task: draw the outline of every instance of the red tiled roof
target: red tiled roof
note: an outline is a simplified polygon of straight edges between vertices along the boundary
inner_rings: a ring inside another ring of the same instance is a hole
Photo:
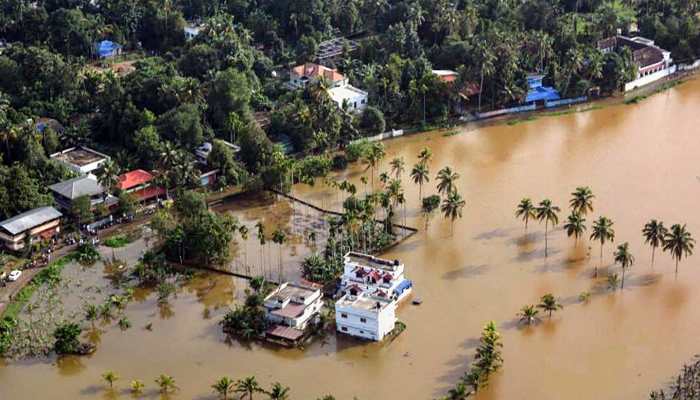
[[[165,188],[158,186],[150,186],[143,189],[137,190],[131,193],[139,199],[137,200],[143,201],[148,200],[152,198],[165,195]]]
[[[293,341],[297,340],[303,336],[303,331],[293,328],[280,325],[275,325],[267,330],[267,335],[289,340]]]
[[[119,176],[118,188],[122,190],[127,190],[134,187],[144,184],[152,180],[154,177],[152,174],[144,170],[139,169],[132,171],[128,172]]]
[[[301,65],[299,65],[293,68],[293,72],[298,76],[302,77],[306,77],[310,79],[324,77],[332,82],[340,81],[344,79],[344,76],[336,70],[320,65],[312,63],[308,63]]]

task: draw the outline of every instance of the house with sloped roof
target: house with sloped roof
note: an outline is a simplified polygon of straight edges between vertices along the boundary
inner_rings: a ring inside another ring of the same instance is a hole
[[[145,202],[165,195],[165,189],[162,187],[154,184],[155,176],[149,172],[141,169],[137,169],[120,175],[117,185],[118,189],[131,194],[140,202]]]
[[[628,37],[619,35],[599,40],[596,47],[604,54],[626,48],[631,49],[633,61],[637,67],[635,79],[625,85],[625,91],[627,91],[653,82],[666,77],[671,74],[676,70],[671,57],[671,52],[658,47],[653,40],[637,36],[635,37]]]
[[[266,312],[266,319],[271,325],[266,334],[270,338],[284,341],[294,342],[303,337],[305,329],[317,318],[323,305],[321,288],[289,282],[285,282],[272,291],[264,300],[264,305]]]
[[[99,204],[103,204],[108,207],[115,205],[119,201],[113,196],[106,194],[105,190],[94,175],[90,174],[57,183],[48,187],[52,192],[55,201],[59,208],[68,211],[72,210],[74,201],[79,198],[85,196],[90,199],[91,207],[94,208]]]
[[[293,67],[290,73],[289,85],[294,88],[301,88],[306,87],[309,83],[316,82],[323,78],[329,83],[331,87],[343,86],[348,83],[346,77],[335,69],[318,64],[312,63],[307,63]]]
[[[32,243],[37,240],[48,239],[52,237],[60,232],[60,220],[63,214],[53,207],[47,206],[37,208],[20,214],[6,220],[0,222],[0,238],[5,248],[14,251],[18,251],[24,248],[26,242]]]

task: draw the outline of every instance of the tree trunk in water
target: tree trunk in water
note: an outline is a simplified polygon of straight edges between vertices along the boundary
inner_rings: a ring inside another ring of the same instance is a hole
[[[622,274],[621,289],[624,289],[625,273],[625,269],[623,266],[622,270]]]
[[[654,264],[655,252],[655,248],[657,247],[653,246],[652,248],[652,252],[651,265],[653,269]]]
[[[545,226],[545,257],[549,256],[548,255],[548,221],[546,221]]]

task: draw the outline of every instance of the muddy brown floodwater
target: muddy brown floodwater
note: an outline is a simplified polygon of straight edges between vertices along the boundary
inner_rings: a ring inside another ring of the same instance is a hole
[[[387,159],[402,155],[410,167],[422,146],[432,147],[431,175],[447,164],[462,174],[457,186],[468,202],[463,219],[457,222],[453,236],[446,221],[436,215],[428,232],[421,232],[384,255],[403,260],[422,306],[403,305],[398,312],[408,329],[389,345],[363,344],[332,337],[303,351],[271,349],[225,342],[217,324],[229,294],[240,290],[240,281],[214,277],[178,294],[166,319],[159,315],[154,299],[130,306],[127,312],[135,327],[125,333],[113,329],[102,335],[98,351],[91,357],[58,363],[54,360],[0,364],[0,399],[79,399],[105,396],[99,375],[109,369],[121,374],[120,389],[134,378],[144,379],[153,389],[153,378],[163,372],[174,376],[180,388],[177,398],[208,398],[212,381],[224,374],[238,378],[254,374],[266,386],[277,380],[292,387],[293,399],[312,399],[331,392],[341,399],[429,399],[442,395],[467,368],[482,326],[489,320],[495,320],[503,334],[505,365],[478,399],[645,399],[649,391],[667,383],[683,364],[700,351],[700,254],[682,262],[676,278],[669,255],[657,254],[656,266],[650,267],[650,249],[644,246],[639,230],[648,219],[687,223],[690,231],[700,237],[700,162],[700,82],[696,79],[634,105],[618,105],[584,113],[539,118],[522,124],[463,129],[448,138],[437,132],[412,136],[387,142]],[[612,270],[612,246],[607,245],[600,279],[591,278],[599,248],[584,239],[577,248],[559,228],[550,233],[550,256],[545,260],[543,253],[543,227],[532,223],[528,236],[513,215],[514,206],[524,195],[537,200],[548,197],[563,208],[576,185],[590,185],[596,195],[594,217],[605,214],[614,220],[617,243],[628,241],[637,261],[628,276],[624,292],[603,291],[606,269]],[[519,330],[514,316],[524,304],[535,303],[547,291],[561,298],[566,307],[538,326]],[[295,193],[319,204],[331,205],[336,194],[319,185],[295,188]],[[417,188],[407,183],[409,224],[420,225]],[[356,166],[344,174],[358,184],[362,167]],[[586,290],[593,294],[587,304],[578,303],[578,295]],[[217,286],[216,300],[209,299],[203,289]],[[153,333],[140,328],[149,320],[155,320]],[[433,179],[423,193],[435,191]]]

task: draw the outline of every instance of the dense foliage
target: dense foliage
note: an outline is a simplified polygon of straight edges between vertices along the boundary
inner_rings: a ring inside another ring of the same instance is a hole
[[[49,1],[7,0],[0,5],[0,40],[8,42],[0,55],[0,141],[4,150],[0,170],[0,219],[52,201],[45,187],[70,175],[46,156],[68,145],[87,144],[111,153],[123,170],[139,167],[158,170],[169,186],[195,186],[198,174],[192,166],[192,150],[204,141],[218,138],[238,143],[242,149],[237,160],[218,147],[211,163],[224,171],[224,184],[236,183],[247,175],[267,187],[284,187],[293,165],[273,142],[290,143],[292,152],[320,153],[357,138],[402,126],[444,121],[458,111],[459,91],[477,84],[482,93],[469,96],[469,108],[493,108],[522,101],[526,93],[526,74],[537,72],[566,96],[587,93],[590,87],[612,92],[630,77],[632,62],[630,52],[600,53],[595,43],[619,31],[626,34],[635,30],[669,50],[676,61],[688,61],[700,55],[700,33],[697,16],[699,1],[643,0],[631,3],[617,0],[497,1],[394,0],[378,2],[367,0],[335,1],[248,0],[223,2],[150,0],[137,2],[129,0],[53,0]],[[297,91],[285,88],[286,74],[291,64],[314,61],[321,42],[338,36],[352,36],[358,48],[343,44],[340,56],[323,62],[340,70],[352,84],[369,92],[369,107],[358,116],[338,108],[328,96],[324,80]],[[96,61],[96,41],[111,40],[122,45],[125,54],[116,60]],[[191,41],[184,39],[185,20],[201,22],[201,32]],[[448,85],[431,72],[435,69],[454,69],[460,76]],[[41,117],[56,119],[59,124],[39,131],[34,123]],[[267,114],[270,126],[257,124],[256,115]]]

